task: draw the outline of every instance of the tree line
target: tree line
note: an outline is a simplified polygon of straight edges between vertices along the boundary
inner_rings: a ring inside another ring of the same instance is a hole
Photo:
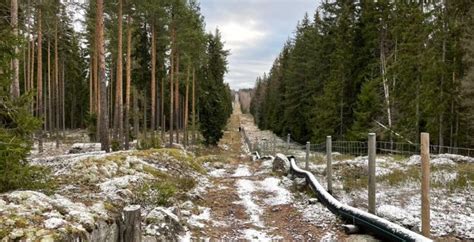
[[[455,0],[433,1],[428,4],[423,1],[371,1],[325,0],[316,10],[312,19],[307,15],[298,23],[295,35],[287,41],[268,74],[257,78],[250,110],[260,128],[272,130],[282,136],[291,133],[293,139],[302,142],[323,142],[327,134],[341,140],[366,140],[367,132],[376,132],[380,140],[406,142],[418,142],[420,132],[430,132],[432,143],[444,146],[474,146],[474,19],[474,8],[471,0]]]
[[[1,56],[5,63],[0,69],[2,74],[8,74],[8,83],[3,86],[12,100],[27,95],[33,96],[27,108],[41,123],[41,128],[35,131],[41,151],[43,138],[55,136],[58,140],[65,129],[88,128],[91,140],[101,142],[103,150],[118,149],[128,149],[131,140],[142,136],[165,139],[171,143],[194,144],[201,130],[206,144],[216,144],[221,135],[220,131],[231,111],[230,89],[223,79],[227,68],[227,53],[218,30],[213,33],[207,33],[198,2],[194,0],[176,0],[156,1],[150,0],[72,1],[50,0],[1,0],[2,29],[8,34],[1,37],[5,48],[13,54]],[[81,25],[85,31],[78,32],[74,27],[73,16],[75,11],[83,11],[85,15]],[[219,101],[213,105],[209,105],[207,95],[211,95]],[[10,37],[15,41],[5,42]],[[208,113],[218,113],[223,115],[212,115]],[[209,127],[208,123],[216,124]]]

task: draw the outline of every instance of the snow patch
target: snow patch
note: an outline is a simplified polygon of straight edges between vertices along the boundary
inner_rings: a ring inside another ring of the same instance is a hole
[[[254,182],[249,180],[241,179],[236,182],[237,190],[237,192],[241,200],[242,201],[236,202],[240,204],[241,204],[245,207],[248,214],[252,223],[259,227],[263,227],[263,224],[261,220],[260,222],[260,216],[261,216],[263,212],[261,208],[253,201],[252,196],[251,194],[256,190]]]
[[[242,165],[242,164],[237,167],[239,168],[237,168],[232,176],[233,177],[239,177],[250,176],[253,174],[250,171],[248,166],[246,165]]]
[[[276,205],[287,204],[291,202],[292,198],[291,193],[280,185],[281,180],[277,178],[273,177],[269,177],[259,182],[259,183],[263,190],[269,192],[273,194],[273,196],[264,200],[266,204],[273,206]]]

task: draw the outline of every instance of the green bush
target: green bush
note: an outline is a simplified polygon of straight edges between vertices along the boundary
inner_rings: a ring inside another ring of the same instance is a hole
[[[17,98],[11,98],[10,93],[11,79],[10,66],[13,55],[13,48],[17,41],[12,36],[9,28],[0,28],[0,61],[0,192],[4,192],[17,189],[37,189],[42,188],[49,182],[46,178],[47,171],[44,168],[32,167],[28,165],[26,159],[32,144],[32,135],[40,126],[40,121],[33,116],[29,109],[31,102],[33,99],[32,93],[27,93]]]

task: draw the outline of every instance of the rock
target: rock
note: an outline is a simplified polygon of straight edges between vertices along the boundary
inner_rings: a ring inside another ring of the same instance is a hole
[[[184,210],[188,210],[189,211],[193,209],[194,208],[194,204],[192,202],[188,200],[188,201],[185,202],[181,204],[181,208]]]
[[[85,151],[80,147],[72,147],[68,152],[69,154],[73,154],[84,153]]]
[[[285,175],[289,173],[290,169],[290,163],[286,156],[282,154],[277,154],[273,162],[272,171],[275,172],[279,172]]]
[[[52,217],[54,218],[50,218],[44,221],[44,224],[45,228],[50,229],[55,229],[60,227],[66,223],[68,223],[64,220],[59,218]]]
[[[309,200],[308,198],[308,203],[311,204],[315,204],[319,201],[318,200],[317,198],[310,198]]]
[[[214,167],[216,169],[220,169],[224,168],[224,164],[220,162],[214,162],[213,164],[212,162],[212,167]]]
[[[159,241],[174,241],[178,239],[178,234],[184,230],[177,215],[173,214],[172,212],[167,209],[163,207],[156,207],[150,212],[148,214],[145,218],[145,222],[147,225],[145,229],[145,233],[149,235],[155,235]]]
[[[24,236],[24,231],[22,230],[24,229],[17,228],[13,229],[10,233],[9,238],[13,240],[20,238]]]

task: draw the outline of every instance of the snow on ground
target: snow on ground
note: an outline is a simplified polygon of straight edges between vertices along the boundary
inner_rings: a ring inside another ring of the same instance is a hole
[[[244,206],[249,216],[251,221],[254,225],[259,227],[263,227],[263,223],[260,219],[260,216],[264,213],[261,207],[254,202],[253,198],[252,193],[257,190],[253,181],[244,179],[239,179],[236,183],[237,192],[241,200],[237,202]]]
[[[281,186],[280,185],[280,179],[273,177],[268,177],[263,180],[258,182],[258,185],[260,185],[261,189],[267,192],[272,193],[272,195],[264,200],[266,204],[271,206],[278,205],[287,204],[291,202],[292,200],[292,196],[290,192],[286,189]]]
[[[211,217],[210,212],[210,208],[206,208],[200,207],[198,209],[203,212],[199,213],[201,214],[195,215],[193,214],[188,220],[188,224],[194,227],[202,228],[206,225],[202,222],[209,221]]]
[[[472,158],[455,155],[446,154],[432,156],[430,164],[432,168],[431,177],[431,232],[434,237],[455,237],[465,239],[474,239],[474,207],[473,186],[474,182],[468,175],[459,173],[459,165],[471,166]],[[378,156],[376,161],[377,191],[376,197],[377,205],[377,214],[419,233],[421,226],[420,215],[421,207],[420,178],[412,175],[414,171],[418,170],[420,165],[420,156],[414,155],[408,158],[396,160],[389,156]],[[344,190],[344,182],[351,179],[355,179],[354,176],[367,176],[367,156],[333,161],[333,183],[334,195],[342,202],[358,208],[367,209],[367,190],[365,186],[358,188],[352,188]],[[323,186],[326,187],[325,164],[310,164],[310,168]],[[355,170],[352,177],[344,176],[343,169]],[[362,173],[355,175],[357,168],[362,168]],[[389,180],[393,182],[395,178],[395,184],[390,184]],[[300,161],[300,166],[305,163]]]
[[[248,166],[246,165],[240,164],[232,176],[233,177],[239,177],[250,176],[253,174],[250,171]]]

